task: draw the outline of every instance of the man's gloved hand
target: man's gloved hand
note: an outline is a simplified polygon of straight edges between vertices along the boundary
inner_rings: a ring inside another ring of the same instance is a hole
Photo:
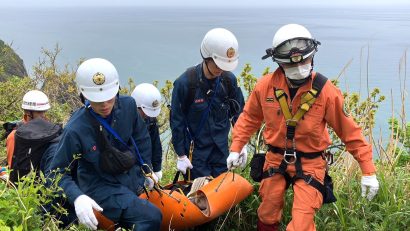
[[[373,199],[373,197],[377,194],[379,187],[379,183],[376,177],[376,175],[373,175],[369,176],[362,176],[361,182],[362,192],[362,197],[366,197],[369,201]]]
[[[239,159],[239,153],[235,152],[231,152],[228,157],[226,161],[227,161],[227,168],[230,170],[237,168],[240,164]]]
[[[157,177],[158,178],[158,182],[161,181],[162,177],[163,173],[162,175],[162,170],[161,170],[157,172],[154,172],[154,173]]]
[[[239,155],[240,155],[239,158],[239,167],[244,168],[246,166],[248,153],[247,150],[247,143],[242,149]]]
[[[89,228],[93,230],[97,230],[98,221],[95,216],[93,210],[94,209],[100,212],[104,210],[92,199],[86,195],[82,194],[84,195],[81,195],[75,199],[74,203],[76,214],[80,223],[83,224]]]
[[[152,190],[156,182],[157,184],[158,182],[158,178],[156,174],[154,173],[150,173],[152,174],[152,178],[150,177],[145,177],[145,180],[144,185],[148,190]]]
[[[7,173],[7,168],[5,167],[0,167],[0,180],[2,180],[6,182],[8,181],[9,177]]]
[[[0,174],[0,180],[2,180],[6,182],[8,181],[9,177],[10,176],[6,173],[2,173],[4,174]]]
[[[187,168],[193,169],[191,168],[193,168],[193,166],[190,161],[185,154],[184,156],[178,157],[177,163],[177,167],[178,171],[183,172],[181,173],[186,174],[186,172]]]
[[[227,168],[230,170],[240,167],[242,168],[246,166],[247,158],[247,145],[245,145],[242,149],[240,153],[235,152],[231,152],[228,157],[227,160]]]

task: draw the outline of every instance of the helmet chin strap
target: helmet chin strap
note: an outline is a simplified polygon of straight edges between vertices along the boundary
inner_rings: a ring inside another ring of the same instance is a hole
[[[204,58],[203,63],[204,63],[206,68],[208,72],[208,73],[212,75],[212,77],[213,77],[217,76],[213,73],[212,73],[207,64],[206,60]]]

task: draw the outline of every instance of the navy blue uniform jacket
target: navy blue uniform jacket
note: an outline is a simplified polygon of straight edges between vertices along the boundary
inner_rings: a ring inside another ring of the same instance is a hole
[[[145,179],[141,173],[138,163],[127,172],[119,175],[112,175],[104,172],[99,166],[100,154],[100,150],[96,142],[96,132],[93,126],[95,118],[90,113],[87,108],[83,107],[74,113],[65,127],[57,151],[56,155],[52,163],[52,169],[58,169],[64,173],[59,183],[71,204],[79,195],[86,194],[98,203],[113,195],[135,195],[141,188]],[[133,98],[128,96],[120,96],[116,98],[116,102],[112,112],[112,119],[111,126],[121,137],[126,142],[132,147],[131,138],[134,138],[143,159],[147,164],[151,164],[151,144],[149,135],[144,121],[137,111],[136,104]],[[74,181],[70,173],[66,171],[72,162],[76,154],[82,155],[78,161],[77,176],[78,186]],[[117,143],[111,134],[109,138],[118,149],[122,149],[117,140]],[[120,204],[113,207],[126,207],[127,205]]]
[[[198,130],[202,114],[207,110],[210,99],[202,89],[197,88],[193,102],[189,107],[186,116],[182,109],[189,99],[187,99],[189,88],[188,71],[185,71],[174,83],[174,88],[172,94],[172,99],[171,108],[172,114],[171,119],[172,141],[175,151],[179,156],[184,155],[188,155],[190,140],[186,127],[188,125],[195,136],[195,147],[200,150],[202,147],[217,146],[227,157],[228,153],[228,136],[231,125],[230,119],[236,120],[242,111],[244,104],[244,100],[241,89],[237,85],[237,81],[235,75],[230,72],[227,73],[235,93],[235,97],[232,99],[236,101],[236,110],[230,106],[227,100],[228,90],[224,88],[222,83],[217,90],[217,94],[211,106],[210,112],[200,132]],[[199,84],[208,84],[208,80],[206,79],[202,70],[202,64],[198,64],[195,68],[196,76],[201,83]],[[216,84],[217,79],[213,82]]]

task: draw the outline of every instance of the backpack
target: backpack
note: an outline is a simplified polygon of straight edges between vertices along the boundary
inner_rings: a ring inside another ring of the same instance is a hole
[[[15,134],[15,145],[12,162],[10,177],[10,182],[16,182],[20,178],[28,174],[32,169],[38,172],[43,154],[52,142],[57,142],[63,128],[60,125],[54,124],[40,118],[37,118],[18,127]]]
[[[7,122],[2,125],[4,129],[5,130],[3,135],[1,139],[2,140],[6,139],[11,132],[18,127],[23,124],[23,121],[21,120],[17,121],[13,121]]]
[[[204,84],[201,84],[196,75],[196,66],[188,68],[187,73],[188,71],[188,82],[189,88],[188,93],[185,100],[185,104],[181,106],[184,113],[185,114],[187,114],[189,108],[192,104],[194,100],[196,92],[198,88],[205,92],[209,90],[204,88]],[[235,99],[236,94],[233,86],[227,72],[223,71],[221,75],[221,86],[223,87],[224,91],[227,95],[226,97],[230,99]]]

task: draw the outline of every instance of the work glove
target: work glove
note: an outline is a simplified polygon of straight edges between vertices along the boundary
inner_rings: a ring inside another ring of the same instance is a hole
[[[6,173],[0,173],[0,180],[2,180],[6,182],[8,181],[9,177],[10,176]]]
[[[373,197],[377,194],[379,187],[379,183],[376,177],[376,175],[373,175],[369,176],[362,176],[361,183],[362,193],[362,197],[366,197],[369,201],[373,199]]]
[[[158,178],[156,174],[154,173],[152,173],[152,178],[150,177],[145,177],[145,180],[144,185],[148,190],[152,190],[156,183],[158,183]]]
[[[5,167],[0,167],[0,179],[7,182],[9,177],[7,173],[7,168]]]
[[[227,168],[230,170],[240,167],[242,168],[246,166],[247,156],[247,145],[245,145],[242,149],[240,153],[236,152],[231,152],[228,157],[227,160]]]
[[[161,181],[162,177],[163,173],[162,175],[162,170],[158,171],[153,173],[157,176],[158,180],[158,182]]]
[[[75,210],[77,216],[80,223],[83,224],[89,228],[93,230],[97,230],[98,221],[95,216],[93,210],[94,209],[98,211],[102,212],[103,210],[95,201],[86,195],[83,194],[76,198],[74,202]]]
[[[239,155],[239,167],[244,168],[246,166],[248,153],[247,150],[247,145],[245,145],[242,149]]]
[[[186,172],[187,168],[193,169],[191,168],[193,168],[193,166],[190,161],[185,154],[184,156],[178,157],[177,163],[177,167],[178,171],[183,172],[181,173],[186,174]]]

